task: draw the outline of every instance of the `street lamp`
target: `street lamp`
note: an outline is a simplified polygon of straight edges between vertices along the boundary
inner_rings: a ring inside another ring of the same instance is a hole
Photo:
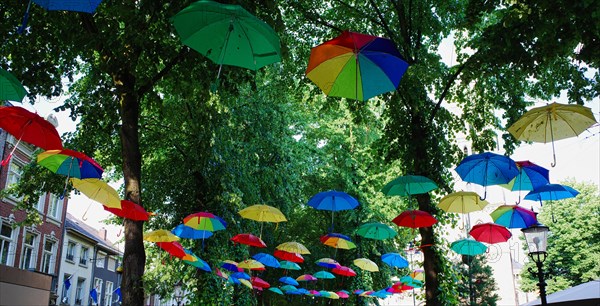
[[[179,280],[174,286],[174,298],[177,303],[177,306],[180,306],[183,297],[182,286],[181,280]]]
[[[547,256],[546,247],[547,249],[547,236],[549,232],[549,228],[539,223],[528,228],[522,229],[528,246],[530,258],[534,261],[537,267],[537,273],[530,268],[528,269],[530,273],[537,276],[539,281],[537,284],[540,290],[541,305],[547,305],[546,296],[546,289],[545,291],[546,284],[544,280],[543,263]]]

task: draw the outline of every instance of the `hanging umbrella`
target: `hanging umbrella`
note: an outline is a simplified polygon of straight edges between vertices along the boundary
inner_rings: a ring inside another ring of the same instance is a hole
[[[409,196],[419,194],[423,194],[438,188],[437,184],[427,177],[415,175],[407,175],[405,176],[401,176],[397,178],[386,184],[382,190],[383,193],[388,196],[392,196],[396,195],[401,196]]]
[[[283,283],[288,285],[299,286],[299,284],[295,279],[291,277],[286,276],[284,277],[279,278],[279,281]]]
[[[379,268],[376,263],[366,258],[358,258],[353,261],[354,265],[355,265],[364,270],[367,271],[371,272],[375,272],[379,271]]]
[[[254,255],[251,257],[255,260],[256,260],[266,266],[274,268],[278,268],[280,267],[280,263],[279,262],[276,258],[269,254],[263,253],[258,253]]]
[[[21,102],[27,93],[20,81],[13,75],[4,69],[0,68],[0,100],[7,100],[12,101]]]
[[[392,285],[392,288],[398,292],[404,292],[402,291],[412,290],[414,287],[408,285],[401,282],[396,282],[396,283]]]
[[[270,284],[262,279],[258,277],[252,277],[251,281],[252,285],[257,287],[265,289],[270,287]]]
[[[356,208],[359,204],[359,203],[355,198],[344,192],[331,190],[318,193],[309,199],[307,205],[308,205],[318,210],[324,210],[332,212],[332,223],[331,230],[333,231],[334,218],[334,214],[336,211],[349,210]]]
[[[320,241],[325,245],[333,247],[337,249],[347,249],[345,250],[356,248],[356,246],[351,240],[349,237],[341,234],[335,233],[331,233],[321,236]]]
[[[480,242],[484,242],[489,244],[493,244],[508,241],[512,235],[510,231],[505,227],[497,224],[491,223],[476,224],[468,233],[476,240]]]
[[[497,154],[489,152],[470,155],[463,159],[455,169],[463,181],[477,184],[486,187],[483,199],[486,199],[487,190],[487,186],[505,184],[509,182],[519,174],[519,171],[515,162],[507,156]]]
[[[286,242],[277,246],[276,249],[292,253],[305,254],[310,254],[310,251],[303,245],[297,242]]]
[[[238,263],[234,261],[228,260],[226,260],[221,263],[221,267],[229,271],[234,272],[242,272],[243,270],[244,269],[238,268]]]
[[[256,221],[261,222],[261,233],[260,237],[262,236],[263,224],[265,222],[275,223],[284,222],[288,221],[280,210],[274,207],[266,205],[254,205],[239,211],[238,213],[244,218]]]
[[[529,190],[533,190],[542,186],[549,184],[549,170],[533,163],[529,161],[517,161],[516,164],[519,170],[519,174],[512,180],[507,184],[507,188],[512,191]]]
[[[359,295],[365,292],[365,291],[361,289],[357,289],[353,291],[353,293]]]
[[[357,229],[356,233],[361,236],[365,238],[380,240],[383,240],[395,237],[398,233],[389,226],[385,224],[379,223],[368,223],[362,225]]]
[[[422,282],[426,281],[425,280],[425,276],[424,271],[423,269],[415,269],[409,274],[413,279],[418,280]]]
[[[196,1],[181,11],[171,19],[183,43],[207,57],[219,65],[218,80],[222,65],[230,65],[255,70],[281,60],[280,42],[276,32],[267,24],[254,16],[238,5],[224,4],[211,1]]]
[[[280,250],[275,250],[274,252],[274,256],[278,258],[278,259],[290,261],[296,263],[303,263],[304,259],[301,255],[297,253],[293,253]]]
[[[247,259],[243,261],[238,263],[238,268],[246,269],[251,270],[255,270],[260,271],[265,270],[265,266],[263,264],[256,260],[252,259]]]
[[[490,214],[495,223],[504,226],[508,228],[526,228],[533,225],[537,224],[537,219],[536,214],[532,211],[521,207],[516,205],[501,205]]]
[[[230,240],[234,242],[251,246],[261,248],[266,248],[267,246],[260,238],[248,233],[244,233],[246,234],[239,234],[231,238]]]
[[[423,282],[415,279],[410,276],[407,275],[400,278],[400,282],[408,286],[415,288],[420,288],[423,286]]]
[[[409,266],[409,262],[403,257],[400,254],[396,253],[386,253],[388,254],[383,254],[381,257],[382,262],[386,263],[387,264],[392,267],[400,268],[404,268]]]
[[[483,210],[483,208],[489,204],[486,200],[481,200],[478,194],[474,192],[469,192],[461,191],[449,194],[443,197],[439,202],[438,207],[447,212],[454,213],[466,213]]]
[[[102,204],[105,206],[115,208],[121,208],[121,200],[116,190],[110,186],[105,182],[99,179],[91,178],[87,179],[83,179],[71,178],[70,180],[74,188],[75,188],[84,194],[89,198]]]
[[[334,268],[340,266],[340,265],[336,260],[329,258],[322,258],[318,260],[317,259],[316,264],[322,267],[329,268]]]
[[[334,279],[335,277],[332,273],[325,271],[319,271],[312,275],[318,279]]]
[[[0,106],[0,128],[10,134],[18,140],[13,149],[2,163],[2,166],[7,165],[19,143],[23,141],[46,150],[58,150],[63,149],[62,141],[55,127],[49,122],[35,113],[33,113],[23,108],[15,106]]]
[[[171,232],[181,238],[194,239],[205,239],[210,237],[214,234],[210,231],[204,230],[197,230],[191,227],[187,226],[183,224],[179,224],[181,225],[176,226]]]
[[[525,199],[530,200],[538,200],[542,205],[542,201],[551,201],[566,199],[576,197],[579,193],[578,191],[568,186],[557,184],[547,184],[531,191],[525,196]],[[551,207],[552,220],[555,221],[553,208]]]
[[[151,242],[174,242],[179,240],[179,237],[176,236],[169,231],[162,229],[158,229],[160,230],[155,230],[144,234],[143,236],[143,240]]]
[[[328,291],[322,290],[320,291],[319,292],[319,297],[328,298],[330,297],[330,292]]]
[[[281,261],[280,263],[280,267],[281,269],[290,270],[300,270],[301,268],[298,264],[288,261]]]
[[[150,215],[143,207],[131,201],[125,200],[121,200],[120,208],[109,207],[103,205],[104,209],[120,217],[136,221],[147,221]]]
[[[204,271],[208,272],[212,272],[210,266],[206,262],[190,252],[185,252],[193,257],[190,260],[186,259],[183,260],[184,262]]]
[[[457,253],[463,255],[468,255],[473,256],[485,253],[487,249],[487,246],[480,242],[470,239],[463,239],[455,241],[451,245],[451,249]]]
[[[577,136],[597,122],[590,108],[579,105],[566,105],[557,103],[553,103],[545,106],[534,108],[528,111],[507,130],[517,139],[522,141],[544,143],[552,142],[553,156],[554,160],[552,164],[553,168],[556,164],[556,156],[554,146],[554,141]]]
[[[296,278],[296,281],[315,281],[319,280],[314,276],[309,274],[305,274]]]
[[[318,46],[312,48],[306,74],[326,95],[331,96],[342,97],[365,101],[374,96],[394,90],[398,87],[400,80],[408,67],[407,63],[402,57],[391,40],[384,38],[346,31],[344,31],[341,35]]]
[[[338,292],[335,292],[339,297],[340,298],[346,299],[349,298],[349,294],[345,292],[341,291],[336,291]]]
[[[283,291],[282,293],[281,289],[273,287],[269,288],[268,290],[278,294],[281,295],[283,295]]]
[[[231,278],[232,277],[236,279],[240,279],[251,280],[251,276],[248,274],[244,272],[236,272],[232,274],[231,273]]]
[[[221,230],[225,230],[227,224],[223,219],[211,213],[205,212],[199,212],[186,216],[183,220],[183,224],[194,229],[208,231],[212,232]]]
[[[60,150],[48,150],[39,154],[37,158],[37,163],[55,173],[67,176],[81,179],[84,178],[95,178],[99,179],[102,177],[103,169],[96,161],[84,154],[76,151],[65,149]]]
[[[327,291],[328,295],[327,298],[332,299],[339,299],[339,297],[336,293],[331,291]]]
[[[178,258],[183,259],[184,257],[189,260],[193,260],[193,257],[188,255],[183,247],[179,242],[175,241],[171,241],[171,242],[166,241],[164,242],[156,242],[156,245],[167,252],[171,255]]]
[[[250,289],[253,289],[253,285],[252,284],[249,280],[243,279],[238,279],[239,282]]]
[[[297,291],[297,288],[295,286],[291,285],[283,285],[285,286],[281,286],[281,289],[287,292],[288,291]]]
[[[340,275],[349,277],[356,276],[356,272],[350,268],[349,267],[341,266],[332,269],[332,273]]]
[[[309,290],[309,294],[312,296],[318,297],[320,296],[320,292],[316,290]]]
[[[400,226],[412,228],[429,227],[438,222],[435,218],[428,213],[424,211],[418,210],[408,210],[403,212],[393,219],[392,222]]]
[[[236,285],[241,284],[240,280],[236,278],[235,278],[230,275],[228,278],[228,283],[232,283]]]
[[[230,277],[229,276],[227,273],[221,271],[219,268],[215,267],[215,274],[220,277],[226,280]]]
[[[35,3],[39,5],[45,9],[51,11],[70,11],[87,13],[92,14],[96,11],[96,9],[103,0],[31,0]]]

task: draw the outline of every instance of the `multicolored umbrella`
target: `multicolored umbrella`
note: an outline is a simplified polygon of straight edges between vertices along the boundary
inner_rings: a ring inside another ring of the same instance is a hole
[[[181,259],[186,258],[186,260],[191,260],[194,258],[188,254],[180,243],[176,241],[172,241],[170,242],[156,242],[156,245],[167,252],[171,255],[173,256]]]
[[[476,241],[472,239],[462,239],[456,241],[451,244],[451,249],[457,253],[463,255],[468,255],[473,256],[485,253],[487,249],[487,246],[480,242]]]
[[[67,149],[63,149],[61,150],[48,150],[41,153],[37,156],[37,163],[55,173],[67,176],[68,177],[73,177],[81,179],[86,178],[95,178],[99,179],[102,177],[103,171],[102,167],[94,160],[83,153]]]
[[[348,250],[351,249],[356,248],[356,245],[351,241],[350,237],[341,234],[335,233],[330,233],[320,237],[320,241],[325,245],[333,247],[337,249],[344,249]]]
[[[403,257],[400,254],[396,253],[386,253],[388,254],[383,254],[381,257],[382,262],[386,263],[387,264],[392,267],[401,268],[405,268],[409,266],[409,262]]]
[[[230,240],[234,242],[251,246],[261,248],[265,248],[268,246],[260,238],[248,233],[243,233],[245,234],[240,234],[236,235],[230,239]]]
[[[107,207],[117,208],[121,208],[121,200],[117,191],[102,180],[93,178],[85,179],[70,178],[70,182],[72,183],[74,188],[75,188],[84,194],[90,199],[98,202]]]
[[[269,254],[263,253],[258,253],[254,255],[251,257],[255,260],[256,260],[266,266],[274,268],[279,268],[280,264],[278,260],[273,256]]]
[[[144,234],[143,236],[143,240],[151,242],[174,242],[179,240],[180,238],[171,233],[170,231],[162,229],[158,229],[160,230],[155,230]]]
[[[424,270],[422,269],[415,269],[408,275],[411,277],[416,280],[423,282],[425,281],[425,277]]]
[[[484,242],[490,244],[505,242],[512,237],[512,233],[505,227],[497,224],[491,223],[476,224],[468,233],[476,240],[480,242]]]
[[[403,212],[393,219],[392,222],[399,226],[407,227],[412,228],[429,227],[438,222],[433,216],[428,213],[424,211],[418,210],[408,210]]]
[[[362,225],[357,229],[356,233],[361,236],[365,238],[379,240],[383,240],[395,237],[398,233],[389,226],[385,224],[379,223],[368,223]]]
[[[495,223],[504,226],[508,228],[526,228],[533,225],[537,224],[537,219],[536,214],[532,211],[516,205],[501,205],[490,214]]]
[[[285,260],[290,261],[296,263],[303,263],[304,259],[301,255],[297,253],[293,253],[280,250],[275,250],[274,252],[274,256],[279,259],[281,260]]]
[[[332,273],[344,276],[351,277],[356,276],[356,272],[349,267],[341,266],[332,269]]]
[[[322,258],[318,260],[317,259],[316,264],[322,267],[329,268],[334,268],[340,266],[340,265],[336,260],[329,258]]]
[[[208,231],[212,232],[221,230],[225,230],[227,225],[225,221],[221,218],[211,213],[205,212],[199,212],[186,216],[183,220],[183,224],[194,229]]]
[[[400,80],[408,67],[408,63],[404,60],[391,40],[384,38],[346,31],[344,31],[341,35],[318,46],[312,48],[306,74],[324,93],[330,96],[342,97],[365,101],[374,96],[394,90],[398,87]]]
[[[204,271],[208,272],[212,272],[212,271],[209,265],[203,260],[194,254],[189,251],[186,251],[187,254],[191,256],[191,258],[187,259],[183,259],[184,262]]]
[[[529,190],[533,190],[542,186],[549,184],[549,170],[533,163],[529,161],[517,161],[516,164],[519,170],[519,174],[512,180],[507,184],[507,188],[512,191]]]
[[[280,267],[281,269],[290,270],[301,270],[301,268],[298,264],[288,261],[281,261],[280,263]]]
[[[120,217],[136,221],[148,221],[150,214],[141,206],[131,201],[125,200],[121,200],[121,207],[117,208],[105,206],[103,205],[104,209]]]
[[[379,271],[379,268],[376,263],[366,258],[358,258],[353,261],[354,265],[355,265],[364,270],[367,271],[371,272],[375,272]]]
[[[5,100],[12,101],[21,102],[27,93],[25,89],[19,80],[13,75],[4,69],[0,68],[0,100]]]
[[[210,231],[206,230],[197,230],[184,224],[179,224],[181,225],[176,226],[171,232],[181,238],[194,239],[205,239],[210,237],[214,234]]]
[[[238,263],[238,268],[240,268],[250,270],[263,271],[266,269],[264,265],[258,261],[253,259],[247,259],[243,261]]]
[[[334,279],[335,277],[332,273],[325,271],[319,271],[315,273],[312,275],[318,279]]]
[[[545,106],[534,108],[528,111],[518,120],[507,129],[517,139],[522,141],[543,143],[552,142],[553,156],[554,160],[552,164],[553,168],[556,164],[556,157],[554,145],[554,141],[577,136],[597,122],[590,108],[579,105],[566,105],[557,103],[553,103]]]
[[[461,161],[455,170],[462,179],[463,181],[477,184],[486,187],[483,199],[485,199],[487,192],[487,186],[506,184],[518,175],[519,171],[515,162],[507,156],[497,154],[489,152],[479,154],[475,154],[468,156]]]
[[[305,274],[296,278],[296,281],[315,281],[319,280],[314,276],[309,274]]]
[[[318,210],[324,210],[332,212],[332,224],[331,229],[333,232],[334,218],[334,213],[337,211],[350,210],[355,208],[360,204],[355,198],[348,194],[340,191],[331,190],[318,193],[309,199],[307,205],[314,208]]]
[[[386,184],[382,190],[383,193],[388,196],[392,196],[396,195],[401,196],[409,196],[419,194],[423,194],[438,188],[437,184],[430,179],[426,177],[417,175],[404,175],[406,176],[401,176],[393,180]]]
[[[423,282],[415,279],[410,276],[407,275],[400,278],[400,282],[408,286],[415,288],[420,288],[423,286]]]
[[[305,254],[310,254],[310,252],[305,246],[300,243],[296,242],[286,242],[277,246],[276,249],[292,253]]]
[[[280,282],[288,285],[299,286],[299,284],[294,278],[286,276],[279,278],[279,280]]]
[[[221,263],[221,267],[229,271],[234,272],[242,272],[243,270],[244,269],[238,268],[238,263],[234,261],[228,260],[226,260]]]
[[[480,199],[479,195],[477,193],[468,191],[459,191],[447,195],[443,197],[440,201],[438,205],[441,209],[447,212],[454,213],[466,213],[483,210],[483,208],[489,204],[489,202]]]

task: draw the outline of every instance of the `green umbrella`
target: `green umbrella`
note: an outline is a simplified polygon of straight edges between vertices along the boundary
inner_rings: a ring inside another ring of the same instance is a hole
[[[281,261],[280,263],[280,267],[281,269],[292,270],[300,270],[301,268],[299,265],[293,262],[287,261]]]
[[[254,16],[238,5],[231,5],[202,0],[193,3],[173,17],[172,21],[183,43],[204,55],[220,66],[217,78],[219,78],[222,64],[237,66],[254,70],[281,60],[280,41],[275,31],[267,24]]]
[[[379,223],[369,223],[361,225],[357,230],[356,233],[361,236],[365,238],[380,240],[384,240],[396,236],[397,232],[389,226],[385,224]]]
[[[273,287],[272,287],[267,290],[269,290],[278,294],[283,295],[283,291],[282,293],[281,289]]]
[[[0,100],[5,100],[21,102],[27,93],[21,83],[17,78],[7,71],[1,68],[0,69]]]
[[[295,286],[291,285],[285,285],[280,287],[282,288],[281,289],[285,291],[294,291],[298,289]]]
[[[485,253],[488,247],[482,243],[472,239],[462,239],[456,241],[451,244],[451,249],[457,253],[463,255],[468,255],[473,256]]]
[[[320,271],[314,274],[313,275],[313,276],[319,279],[334,279],[335,277],[332,273],[325,271]]]
[[[407,196],[426,193],[439,187],[432,180],[428,178],[423,176],[413,175],[407,175],[405,176],[401,176],[386,184],[382,190],[383,193],[389,196],[397,195],[402,196]]]
[[[423,282],[415,279],[410,276],[407,275],[400,278],[400,282],[409,286],[416,288],[420,288],[423,286]]]

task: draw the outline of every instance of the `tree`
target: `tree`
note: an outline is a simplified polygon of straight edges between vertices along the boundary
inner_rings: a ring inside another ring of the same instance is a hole
[[[492,276],[493,273],[491,267],[487,264],[484,256],[475,256],[463,255],[461,263],[456,265],[461,275],[458,285],[460,294],[460,301],[461,305],[482,305],[495,306],[499,298],[499,297],[495,292],[498,288],[497,284]]]
[[[544,264],[548,294],[600,278],[600,219],[598,215],[600,211],[600,195],[598,186],[585,182],[577,182],[572,179],[560,183],[572,187],[581,192],[574,198],[551,202],[545,202],[538,215],[538,220],[550,228],[550,234],[548,238],[547,249],[548,255]],[[521,277],[522,281],[521,288],[526,292],[536,291],[538,279],[526,270],[530,268],[537,271],[534,263],[528,262],[522,272]]]

